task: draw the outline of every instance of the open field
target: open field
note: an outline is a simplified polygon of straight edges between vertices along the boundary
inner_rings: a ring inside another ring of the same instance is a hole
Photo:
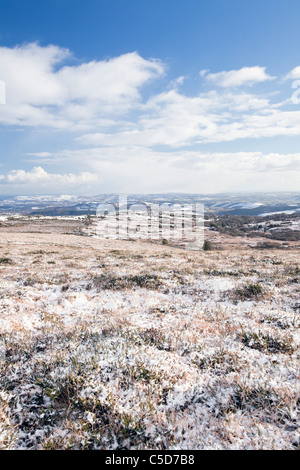
[[[168,246],[136,241],[104,240],[67,234],[77,230],[78,221],[59,226],[41,223],[32,230],[4,225],[0,231],[0,352],[2,356],[0,367],[0,449],[299,449],[299,328],[300,324],[299,251],[292,245],[286,250],[253,249],[234,242],[222,251],[193,252]]]

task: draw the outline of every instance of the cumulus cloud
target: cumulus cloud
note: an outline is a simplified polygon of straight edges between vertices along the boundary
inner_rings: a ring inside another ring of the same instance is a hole
[[[31,43],[21,46],[17,46],[13,48],[4,47],[0,47],[0,75],[2,80],[6,83],[8,104],[52,105],[63,99],[64,92],[56,74],[56,66],[71,56],[71,54],[69,50],[52,45],[43,48],[36,43]]]
[[[22,169],[12,170],[6,175],[0,175],[0,180],[2,184],[34,185],[38,183],[45,183],[50,186],[57,186],[70,185],[72,186],[85,184],[90,183],[94,183],[98,180],[98,176],[92,173],[88,172],[82,172],[78,174],[52,174],[45,171],[42,167],[38,166],[39,167],[35,167],[30,171],[26,171]]]
[[[43,47],[34,42],[26,45],[20,46],[14,48],[0,47],[0,77],[6,85],[6,105],[2,110],[0,117],[0,123],[9,124],[38,126],[47,126],[61,128],[68,128],[72,123],[78,128],[88,128],[96,123],[99,118],[106,117],[107,113],[118,114],[126,112],[136,106],[140,99],[140,88],[148,81],[163,74],[164,68],[160,61],[152,59],[147,61],[136,52],[127,53],[118,57],[100,61],[93,61],[72,65],[66,65],[65,61],[73,59],[70,51],[54,45]]]
[[[218,88],[209,92],[187,96],[178,88],[186,81],[183,75],[168,83],[171,87],[145,99],[140,91],[148,81],[163,76],[166,67],[158,60],[142,58],[136,51],[106,60],[67,64],[74,59],[70,51],[55,45],[43,47],[35,42],[14,48],[0,47],[0,78],[5,81],[7,90],[7,104],[1,107],[0,123],[11,125],[54,128],[76,133],[77,143],[85,145],[141,145],[152,146],[159,145],[175,147],[204,142],[232,141],[237,139],[267,137],[278,135],[297,135],[299,131],[299,114],[296,110],[280,111],[280,103],[272,104],[270,98],[232,88],[271,80],[264,66],[244,67],[238,70],[214,73],[204,70],[199,74]],[[297,68],[290,73],[297,77]],[[130,114],[131,110],[135,112],[134,119]],[[47,149],[42,149],[42,153],[47,154]]]
[[[266,67],[256,66],[251,67],[242,67],[241,69],[228,71],[224,71],[216,73],[209,73],[205,70],[200,71],[200,76],[205,77],[205,79],[219,86],[224,87],[239,87],[245,85],[252,85],[256,83],[264,82],[276,78],[271,76],[266,73]]]
[[[286,77],[284,78],[294,80],[300,79],[300,66],[298,66],[294,68],[286,75]]]

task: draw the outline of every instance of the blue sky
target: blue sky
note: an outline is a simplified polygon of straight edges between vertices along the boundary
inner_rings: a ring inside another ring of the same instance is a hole
[[[107,192],[176,192],[295,191],[299,189],[300,133],[300,6],[299,0],[184,0],[26,0],[0,0],[0,128],[0,194],[65,193],[92,194]]]

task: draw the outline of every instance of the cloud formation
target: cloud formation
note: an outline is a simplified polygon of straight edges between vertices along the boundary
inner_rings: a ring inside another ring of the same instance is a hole
[[[293,80],[300,79],[300,66],[298,66],[294,68],[286,75],[286,77],[284,78]]]
[[[164,74],[164,66],[157,60],[145,60],[136,52],[125,54],[118,57],[100,61],[94,61],[72,65],[64,65],[65,61],[73,59],[70,51],[53,45],[43,47],[34,42],[26,45],[13,48],[0,47],[0,77],[6,83],[7,95],[7,104],[1,111],[0,120],[2,124],[32,126],[46,126],[64,129],[68,129],[71,123],[77,129],[89,128],[98,124],[98,120],[109,115],[125,113],[138,105],[140,98],[139,88],[149,80]]]
[[[36,151],[24,151],[25,160],[37,165],[31,170],[16,169],[0,175],[1,185],[44,187],[68,185],[72,187],[86,185],[98,192],[107,191],[142,191],[177,190],[210,191],[215,184],[223,191],[238,186],[249,189],[256,186],[262,175],[269,172],[274,189],[294,187],[299,176],[299,155],[287,150],[285,154],[273,150],[247,152],[244,141],[259,142],[272,142],[272,138],[281,136],[297,138],[300,134],[300,109],[285,97],[281,98],[274,90],[257,92],[255,85],[262,83],[284,83],[267,73],[265,67],[257,66],[213,73],[203,69],[198,77],[200,89],[187,93],[184,88],[189,79],[183,75],[169,80],[166,76],[167,66],[157,59],[145,59],[135,51],[110,59],[81,62],[73,56],[69,50],[53,45],[45,47],[33,43],[13,48],[0,47],[0,78],[6,83],[7,103],[0,108],[0,124],[18,129],[46,130],[55,142],[60,142],[62,149],[54,152],[49,140]],[[235,143],[234,152],[204,151],[205,146]],[[300,77],[300,66],[290,71],[285,78],[295,79]],[[61,162],[69,171],[59,171]],[[53,170],[47,172],[43,167],[50,164]]]
[[[205,70],[201,71],[200,75],[205,77],[206,80],[212,82],[218,86],[225,87],[239,87],[245,85],[253,85],[253,84],[275,79],[276,78],[271,76],[266,73],[266,67],[256,66],[251,67],[243,67],[238,70],[224,71],[216,73],[209,73]]]
[[[12,170],[8,174],[4,175],[0,175],[0,180],[2,184],[24,185],[28,185],[45,184],[50,186],[48,187],[55,187],[63,185],[70,186],[80,185],[94,183],[98,181],[98,177],[94,174],[89,172],[82,172],[78,174],[51,174],[44,170],[41,166],[38,166],[29,171],[26,171],[22,169]]]
[[[284,111],[278,103],[272,104],[269,98],[243,92],[236,94],[231,92],[221,93],[214,91],[202,93],[195,97],[185,96],[174,89],[151,97],[145,105],[144,113],[133,122],[122,122],[110,129],[104,129],[100,132],[83,133],[76,139],[79,144],[88,145],[101,145],[105,146],[128,145],[166,146],[171,148],[190,146],[202,143],[211,143],[230,142],[240,139],[249,138],[253,139],[266,138],[277,136],[296,136],[300,134],[300,112],[298,108]]]
[[[140,146],[95,147],[73,150],[65,150],[53,154],[52,158],[63,164],[71,160],[76,167],[84,160],[94,175],[101,175],[101,179],[90,182],[89,187],[92,193],[110,192],[110,188],[114,186],[114,192],[124,192],[128,193],[137,192],[228,192],[232,191],[271,190],[276,184],[277,190],[295,191],[299,188],[300,153],[287,154],[279,153],[247,152],[202,152],[195,150],[182,150],[162,151]]]
[[[78,143],[94,145],[145,145],[150,146],[161,145],[175,147],[204,142],[225,142],[248,138],[257,138],[281,135],[298,135],[300,131],[299,109],[282,110],[284,102],[272,102],[272,95],[250,93],[238,88],[244,85],[251,85],[276,79],[266,73],[266,67],[256,66],[214,73],[204,70],[200,73],[207,83],[217,88],[192,95],[186,95],[178,89],[185,80],[184,76],[171,80],[166,90],[145,97],[142,92],[143,86],[150,81],[162,77],[167,69],[162,62],[156,59],[145,60],[136,51],[106,60],[67,64],[66,61],[76,61],[69,50],[52,45],[45,47],[32,43],[12,48],[0,47],[0,77],[7,85],[7,104],[1,107],[0,123],[9,125],[52,128],[79,134],[75,136]],[[295,78],[300,76],[299,67],[295,67],[287,76]]]

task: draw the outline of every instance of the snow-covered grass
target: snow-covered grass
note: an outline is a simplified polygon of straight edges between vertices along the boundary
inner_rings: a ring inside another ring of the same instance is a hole
[[[11,261],[0,265],[1,284],[0,289],[0,339],[5,348],[5,356],[0,365],[0,449],[295,449],[299,447],[298,423],[299,389],[299,252],[291,250],[232,250],[209,252],[194,252],[139,242],[105,241],[72,236],[20,234],[2,234],[0,257]]]

